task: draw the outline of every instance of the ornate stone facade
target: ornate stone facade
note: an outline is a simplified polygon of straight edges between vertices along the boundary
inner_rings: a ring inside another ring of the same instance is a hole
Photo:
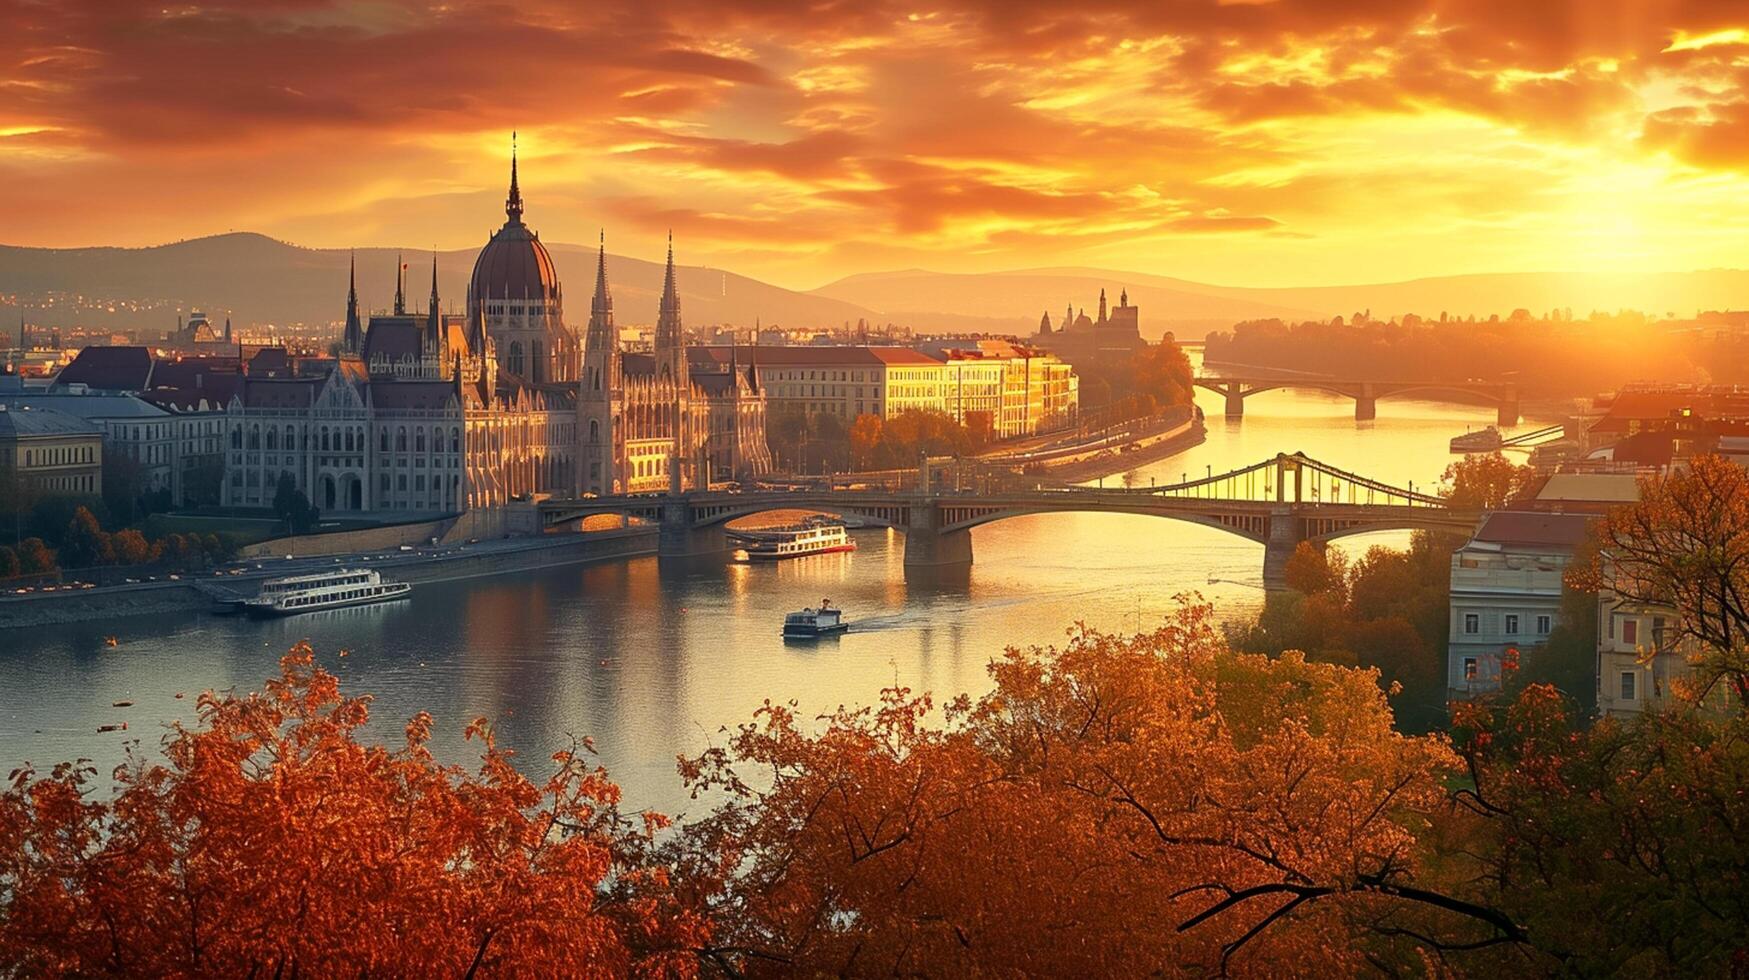
[[[580,466],[577,483],[583,493],[636,493],[705,486],[712,481],[749,479],[770,471],[772,461],[765,440],[765,401],[753,362],[742,366],[733,356],[724,368],[700,372],[688,361],[671,241],[652,352],[646,354],[622,351],[614,323],[603,240],[598,257],[597,280],[584,344],[583,377],[579,398]]]

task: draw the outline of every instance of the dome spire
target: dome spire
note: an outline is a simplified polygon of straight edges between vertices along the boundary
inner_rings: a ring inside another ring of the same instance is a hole
[[[393,315],[405,315],[404,274],[406,266],[400,253],[397,254],[397,266],[396,289],[393,310]]]
[[[507,216],[511,222],[520,222],[524,208],[518,182],[516,142],[516,134],[513,130],[512,162],[510,186],[506,204]]]

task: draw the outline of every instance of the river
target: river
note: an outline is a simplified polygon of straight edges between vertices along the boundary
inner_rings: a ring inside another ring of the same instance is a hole
[[[844,704],[868,704],[894,682],[938,697],[987,689],[986,663],[1005,646],[1058,643],[1075,621],[1115,632],[1154,624],[1173,607],[1175,593],[1199,591],[1227,618],[1252,614],[1261,603],[1262,547],[1208,527],[1129,515],[1063,514],[1018,518],[976,529],[970,580],[950,585],[908,585],[902,570],[903,539],[887,529],[855,532],[859,551],[764,566],[729,565],[682,572],[660,569],[655,558],[419,587],[405,603],[267,621],[196,614],[135,618],[0,633],[0,769],[88,757],[105,775],[131,745],[153,754],[168,722],[193,720],[194,698],[202,689],[252,689],[275,670],[276,658],[293,642],[307,637],[347,691],[373,694],[373,732],[392,740],[407,717],[422,708],[436,716],[440,757],[461,763],[472,757],[460,730],[475,715],[494,718],[501,743],[518,748],[533,769],[572,734],[591,736],[630,805],[682,814],[690,805],[674,772],[674,758],[724,741],[724,727],[748,720],[763,700],[796,701],[808,716]],[[1251,397],[1243,420],[1226,420],[1219,397],[1198,393],[1209,420],[1206,443],[1135,472],[1139,484],[1227,470],[1285,452],[1300,451],[1338,467],[1395,484],[1431,488],[1452,458],[1445,449],[1450,436],[1493,421],[1490,408],[1406,400],[1382,400],[1376,421],[1356,423],[1351,401],[1315,392],[1279,391]],[[785,645],[777,635],[783,614],[825,596],[858,624],[850,634],[814,645]],[[1347,538],[1347,548],[1405,541],[1404,534]],[[122,721],[128,732],[97,733],[98,726]]]

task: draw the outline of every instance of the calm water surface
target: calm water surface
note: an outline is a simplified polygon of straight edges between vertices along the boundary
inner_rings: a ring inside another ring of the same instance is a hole
[[[1202,526],[1129,515],[1071,514],[1019,518],[976,529],[970,580],[948,585],[907,583],[902,570],[903,538],[886,529],[856,532],[859,551],[764,566],[722,566],[683,572],[659,569],[655,558],[419,587],[405,603],[266,621],[188,613],[0,633],[0,773],[19,765],[89,757],[106,773],[131,743],[153,752],[167,722],[192,719],[194,697],[200,690],[257,687],[289,645],[307,637],[347,690],[375,695],[373,730],[394,739],[406,717],[423,708],[437,717],[439,754],[458,763],[472,758],[459,732],[474,715],[494,718],[502,743],[519,748],[534,768],[572,734],[592,736],[630,804],[681,813],[690,806],[673,771],[676,754],[696,754],[768,699],[797,701],[806,713],[871,702],[894,681],[941,698],[987,689],[985,664],[1006,645],[1057,643],[1076,620],[1111,631],[1153,625],[1172,608],[1175,593],[1199,591],[1227,618],[1254,613],[1261,602],[1262,547]],[[1450,459],[1445,442],[1460,431],[1492,422],[1492,409],[1411,401],[1382,401],[1377,421],[1356,423],[1350,401],[1315,393],[1273,392],[1248,399],[1245,419],[1227,422],[1219,397],[1199,393],[1210,423],[1206,444],[1135,472],[1139,484],[1231,469],[1281,452],[1301,451],[1339,467],[1397,484],[1431,488]],[[814,645],[785,645],[777,635],[783,614],[826,596],[857,622],[853,633]],[[1349,549],[1406,539],[1390,534],[1350,538]],[[98,734],[98,725],[124,720],[130,731]]]

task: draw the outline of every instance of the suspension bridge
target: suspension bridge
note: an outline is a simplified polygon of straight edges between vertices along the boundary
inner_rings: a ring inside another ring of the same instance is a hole
[[[1278,455],[1243,468],[1164,486],[1106,489],[1056,485],[990,487],[974,491],[937,487],[924,465],[913,486],[876,489],[810,489],[746,492],[711,491],[545,500],[538,505],[545,525],[557,527],[607,513],[660,526],[658,554],[669,559],[727,555],[731,549],[723,526],[734,519],[775,510],[804,509],[855,517],[867,523],[897,528],[905,534],[904,561],[907,569],[967,567],[973,559],[971,530],[984,524],[1032,514],[1080,512],[1119,513],[1158,517],[1213,527],[1264,546],[1264,582],[1273,588],[1282,585],[1286,561],[1301,542],[1323,543],[1350,535],[1385,530],[1417,529],[1469,534],[1484,516],[1479,512],[1452,508],[1439,496],[1387,484],[1296,453]]]

